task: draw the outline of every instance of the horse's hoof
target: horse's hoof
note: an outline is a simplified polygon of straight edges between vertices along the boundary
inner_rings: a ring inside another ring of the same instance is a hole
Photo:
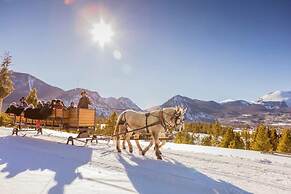
[[[127,147],[123,147],[121,148],[125,150],[126,148]]]
[[[145,152],[144,151],[141,152],[143,157],[144,155],[145,157]]]
[[[121,153],[121,150],[119,149],[116,150],[118,151],[116,152]]]
[[[162,160],[162,157],[161,156],[157,156],[158,161],[159,160]]]
[[[128,151],[131,153],[133,153],[133,150],[131,149]]]

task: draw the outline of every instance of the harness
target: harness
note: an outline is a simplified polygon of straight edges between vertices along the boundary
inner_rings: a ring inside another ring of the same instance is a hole
[[[160,124],[165,130],[166,131],[168,131],[168,128],[176,127],[177,123],[178,118],[182,115],[177,115],[176,113],[171,117],[171,121],[173,118],[175,121],[174,126],[173,126],[168,122],[165,120],[164,115],[164,114],[168,114],[164,112],[163,109],[159,112],[159,115],[157,116],[155,116],[148,112],[149,113],[145,113],[145,124],[147,124],[143,127],[137,128],[130,131],[131,132],[135,132],[144,129],[146,129],[146,132],[149,133],[149,127],[152,127]],[[149,124],[148,123],[148,118],[149,116],[153,116],[159,118],[159,120],[153,123]],[[125,114],[127,113],[124,113],[123,118],[123,120],[120,120],[119,123],[121,125],[127,124],[126,121]],[[126,134],[127,132],[128,134],[128,130],[125,130],[127,131],[121,133],[112,135],[112,137],[113,137]]]
[[[145,124],[146,122],[146,132],[149,133],[148,124],[148,118],[150,115],[150,113],[145,113],[146,120]]]

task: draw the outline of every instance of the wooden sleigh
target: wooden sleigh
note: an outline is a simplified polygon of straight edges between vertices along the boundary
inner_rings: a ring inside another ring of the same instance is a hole
[[[46,119],[41,121],[42,126],[41,128],[36,128],[36,124],[37,120],[33,119],[25,118],[23,114],[19,116],[14,115],[10,114],[13,120],[13,124],[15,127],[13,128],[12,135],[18,135],[19,132],[24,132],[35,131],[39,134],[42,134],[42,128],[45,128],[69,131],[79,133],[75,138],[71,136],[68,139],[67,144],[71,143],[74,144],[74,139],[81,139],[86,138],[93,141],[97,138],[93,135],[89,135],[95,131],[96,121],[96,111],[93,109],[83,109],[73,108],[71,109],[54,109],[51,115]]]

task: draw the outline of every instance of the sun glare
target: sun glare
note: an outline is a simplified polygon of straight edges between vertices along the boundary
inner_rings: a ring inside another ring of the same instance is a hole
[[[96,42],[98,42],[101,48],[103,48],[106,43],[110,42],[112,37],[114,34],[110,25],[105,23],[102,18],[101,20],[100,18],[100,22],[98,23],[93,24],[92,28],[91,33],[93,37],[93,41]]]

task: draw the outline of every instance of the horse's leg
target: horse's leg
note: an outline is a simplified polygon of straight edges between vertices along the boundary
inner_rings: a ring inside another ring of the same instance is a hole
[[[159,145],[159,149],[166,144],[166,140],[162,140],[162,141]],[[166,137],[165,134],[162,134],[161,137]],[[162,154],[161,151],[160,154]]]
[[[119,153],[121,152],[120,145],[120,138],[118,134],[116,138],[117,139],[116,142],[116,148]]]
[[[159,138],[158,134],[154,133],[156,134],[153,134],[153,140],[155,147],[155,153],[157,157],[157,159],[158,159],[162,160],[161,153],[159,149]]]
[[[139,151],[139,154],[142,155],[143,155],[143,151],[141,146],[139,142],[139,139],[140,135],[138,134],[134,135],[136,136],[135,139],[136,145]]]
[[[130,154],[131,153],[133,153],[133,147],[130,141],[130,137],[132,136],[132,133],[127,133],[125,137],[128,144]]]
[[[166,144],[166,140],[163,140],[159,146],[159,148],[160,148]]]
[[[121,152],[120,145],[120,135],[118,135],[119,133],[119,125],[117,125],[115,129],[114,133],[116,136],[116,148],[119,153]]]
[[[153,146],[153,140],[151,140],[148,146],[142,151],[142,155],[145,155],[148,150]]]
[[[122,147],[125,151],[126,147],[126,140],[125,137],[122,143]]]

